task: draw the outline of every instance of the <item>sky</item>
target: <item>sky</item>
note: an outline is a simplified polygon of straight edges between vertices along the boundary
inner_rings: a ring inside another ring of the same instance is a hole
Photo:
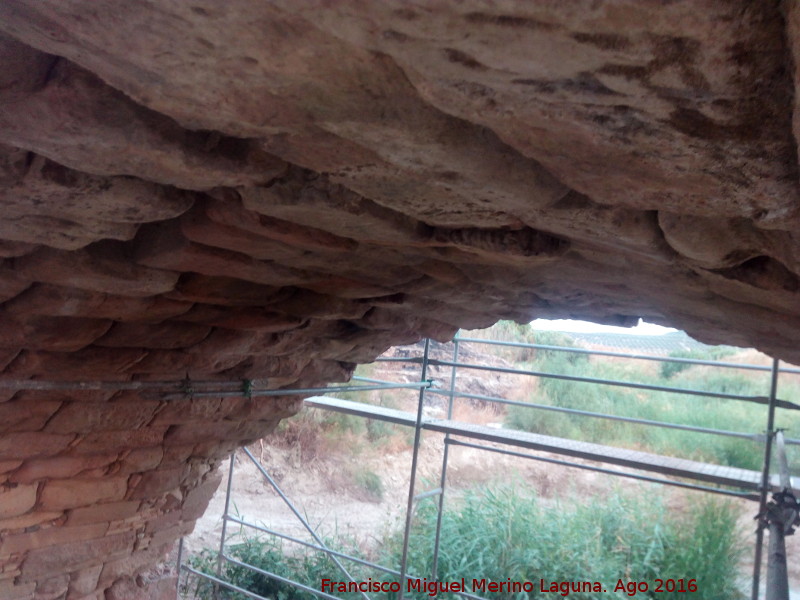
[[[675,329],[663,327],[655,324],[647,323],[640,319],[638,324],[634,327],[629,328],[604,325],[584,321],[572,320],[556,320],[536,319],[530,325],[535,329],[542,330],[585,333],[624,333],[636,335],[660,335],[676,331]]]

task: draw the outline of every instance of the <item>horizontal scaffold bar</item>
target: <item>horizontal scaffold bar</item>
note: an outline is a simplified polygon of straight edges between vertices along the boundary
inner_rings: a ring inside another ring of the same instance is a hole
[[[751,491],[760,489],[760,472],[650,453],[515,430],[501,429],[444,419],[428,419],[422,420],[422,428],[431,431],[539,451],[548,452],[610,464],[720,485],[735,487]],[[304,400],[307,406],[384,421],[410,427],[416,427],[416,416],[409,412],[324,396],[315,396]],[[780,481],[774,475],[769,483],[772,491],[780,491]],[[794,477],[794,488],[800,484]]]

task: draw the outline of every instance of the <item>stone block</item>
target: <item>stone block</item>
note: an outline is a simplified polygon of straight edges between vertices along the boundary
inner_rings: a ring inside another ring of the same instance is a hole
[[[95,565],[71,573],[69,581],[69,594],[76,597],[83,596],[92,592],[96,589],[99,577],[102,570],[102,565]]]
[[[184,237],[177,223],[170,222],[163,224],[144,226],[137,237],[136,262],[145,267],[170,271],[193,272],[211,276],[220,276],[233,277],[249,282],[272,286],[292,286],[314,281],[320,277],[316,275],[287,267],[274,262],[257,260],[246,254],[191,242]]]
[[[46,246],[65,251],[76,250],[83,248],[94,242],[111,239],[125,241],[133,239],[137,230],[137,225],[129,223],[111,223],[87,217],[78,222],[44,215],[18,215],[0,222],[0,236],[8,239]]]
[[[68,590],[69,582],[69,575],[65,573],[54,577],[50,577],[46,579],[41,579],[37,581],[35,597],[36,600],[60,600],[64,598]]]
[[[0,581],[0,596],[5,600],[34,600],[34,595],[36,587],[36,582],[30,582],[17,584],[12,581]]]
[[[289,297],[293,292],[293,288],[278,287],[258,284],[227,276],[217,276],[213,277],[192,273],[185,273],[181,277],[174,291],[166,294],[167,298],[182,302],[195,302],[215,305],[235,307],[269,306],[276,301]]]
[[[195,445],[193,454],[206,457],[213,460],[220,461],[228,459],[233,452],[243,445],[238,441],[206,441]]]
[[[136,539],[134,532],[125,532],[96,539],[72,542],[30,551],[22,564],[20,581],[26,582],[38,579],[43,575],[73,571],[88,567],[100,562],[109,562],[131,553]]]
[[[172,218],[184,213],[193,203],[193,195],[181,190],[158,185],[134,177],[100,177],[73,170],[37,155],[20,184],[9,188],[4,196],[0,196],[7,207],[10,216],[29,215],[43,215],[59,219],[82,223],[87,217],[111,224],[134,224]]]
[[[192,454],[194,446],[190,444],[186,445],[168,445],[164,447],[164,452],[162,461],[160,464],[165,467],[169,467],[184,464]]]
[[[162,494],[179,486],[185,477],[186,471],[186,467],[180,466],[179,467],[159,469],[143,473],[141,478],[137,484],[129,490],[127,498],[135,500],[141,500],[151,498]]]
[[[214,423],[195,423],[172,426],[164,439],[165,445],[186,445],[190,443],[197,443],[210,439],[241,440],[261,437],[273,429],[272,422],[260,421],[247,422],[227,421],[221,421]]]
[[[69,586],[69,575],[65,573],[54,577],[50,577],[46,579],[41,579],[37,581],[35,597],[36,600],[59,600],[65,596]]]
[[[111,321],[96,319],[90,319],[66,317],[27,316],[17,321],[5,314],[0,314],[0,326],[4,333],[0,346],[7,348],[22,348],[60,352],[71,352],[84,348],[106,333],[111,326]]]
[[[11,432],[40,431],[61,405],[61,401],[45,399],[34,399],[21,394],[11,400],[0,404],[0,433]]]
[[[6,519],[24,514],[34,507],[36,502],[38,485],[27,485],[5,484],[0,487],[0,519]]]
[[[135,173],[146,179],[184,189],[202,190],[222,185],[239,185],[255,182],[265,183],[286,171],[284,162],[266,153],[254,140],[229,138],[184,130],[175,120],[148,109],[71,61],[53,62],[47,84],[26,95],[24,102],[15,102],[13,111],[9,109],[3,123],[4,139],[48,156],[71,168],[83,168],[88,164],[93,165],[91,171],[99,175],[115,175],[121,173]],[[62,135],[51,135],[52,128],[41,125],[43,117],[62,127]]]
[[[168,528],[155,531],[147,543],[151,546],[160,547],[172,545],[181,538],[191,533],[194,528],[194,520],[186,522],[180,522]]]
[[[355,251],[359,244],[351,239],[335,235],[316,227],[304,226],[294,222],[275,218],[244,208],[238,197],[226,197],[225,199],[207,203],[203,208],[208,218],[219,224],[250,232],[261,238],[266,238],[281,242],[290,247],[301,248],[312,251],[338,255]]]
[[[133,578],[127,577],[114,582],[114,583],[107,591],[105,596],[106,600],[172,600],[174,597],[174,588],[169,591],[156,589],[159,585],[147,585],[143,582],[139,583]],[[170,588],[178,583],[174,580],[166,583],[166,587]]]
[[[239,330],[252,330],[265,333],[279,332],[295,329],[305,324],[307,320],[299,317],[295,317],[258,307],[248,308],[226,308],[204,304],[198,304],[178,319],[192,322]]]
[[[305,355],[302,351],[292,350],[292,354],[276,356],[268,354],[257,354],[246,359],[226,372],[231,378],[270,381],[274,379],[282,379],[295,380],[299,378],[307,365],[311,362],[311,357]],[[276,352],[282,354],[286,351],[276,346]]]
[[[28,277],[12,270],[5,264],[9,261],[0,261],[0,302],[5,302],[13,299],[18,296],[31,285],[32,280]]]
[[[222,473],[217,470],[207,475],[206,479],[188,491],[185,495],[182,509],[183,519],[187,521],[193,521],[199,518],[205,511],[211,498],[219,486],[222,479]]]
[[[5,531],[9,531],[21,529],[25,529],[30,527],[37,526],[50,522],[51,524],[62,519],[63,515],[62,511],[50,512],[35,511],[19,516],[7,519],[0,520],[0,530]]]
[[[254,420],[270,420],[288,418],[293,416],[302,409],[303,404],[303,400],[302,396],[270,396],[268,397],[255,397],[253,401],[243,405],[239,411],[231,414],[231,418],[239,419],[247,421]]]
[[[168,544],[161,546],[149,545],[151,546],[138,550],[130,554],[112,559],[105,562],[99,580],[99,586],[107,586],[122,578],[134,575],[162,560],[172,544]]]
[[[20,569],[23,557],[19,555],[12,557],[3,557],[3,559],[0,563],[0,583],[13,581],[16,577],[20,575]]]
[[[126,380],[125,372],[147,356],[147,351],[138,349],[119,349],[112,353],[106,349],[90,346],[76,352],[68,353],[59,353],[39,351],[23,351],[6,370],[4,374],[9,377],[24,378],[38,376],[70,381],[83,380]]]
[[[245,208],[274,218],[293,222],[308,227],[321,228],[334,235],[359,241],[371,241],[383,244],[411,244],[427,240],[427,229],[424,224],[409,216],[376,203],[343,186],[335,184],[325,177],[304,169],[293,168],[287,177],[269,187],[250,187],[240,190]]]
[[[356,366],[352,363],[335,360],[315,359],[308,365],[303,374],[303,380],[297,383],[295,387],[301,388],[308,387],[315,387],[320,381],[329,382],[337,382],[341,383],[350,381]],[[306,381],[310,382],[307,386]]]
[[[102,454],[122,451],[139,447],[149,447],[160,445],[167,429],[164,425],[159,427],[148,427],[132,430],[103,431],[85,434],[74,446],[73,451],[77,454]]]
[[[72,401],[87,402],[104,402],[120,393],[118,390],[110,389],[85,389],[80,386],[76,386],[72,389],[67,388],[55,391],[41,390],[21,390],[16,393],[13,400],[24,400],[31,403],[36,403],[53,401],[66,402]]]
[[[65,600],[106,600],[105,590],[101,591],[92,593],[86,595],[76,594],[69,592],[68,593]]]
[[[117,348],[131,348],[142,347],[158,349],[175,349],[184,348],[195,345],[207,337],[211,330],[210,327],[190,323],[170,322],[156,324],[136,323],[117,323],[102,337],[96,341],[95,345],[102,347]]]
[[[390,295],[396,293],[396,289],[371,283],[358,279],[354,279],[352,273],[350,273],[351,277],[330,276],[316,283],[304,285],[304,287],[316,293],[327,295],[334,295],[341,298],[356,299],[368,299]],[[405,287],[399,280],[396,287],[402,289]]]
[[[272,304],[270,308],[276,311],[303,318],[314,317],[322,319],[361,319],[370,308],[370,305],[359,301],[315,293],[307,290],[298,290],[289,298]]]
[[[153,420],[153,425],[168,425],[198,422],[216,421],[226,416],[243,402],[244,398],[230,397],[201,397],[197,398],[181,398],[168,401],[164,409],[160,411]]]
[[[418,316],[408,311],[400,310],[394,310],[382,307],[373,307],[357,323],[359,327],[388,331],[412,331],[423,337],[430,337],[438,341],[445,342],[450,341],[457,331],[454,326]]]
[[[0,544],[0,553],[4,555],[22,553],[32,550],[53,546],[69,542],[98,539],[103,537],[108,528],[108,523],[95,523],[81,526],[55,526],[39,528],[34,531],[7,535]]]
[[[74,435],[63,435],[38,432],[24,432],[20,433],[12,432],[0,436],[0,457],[7,459],[28,459],[40,456],[48,456],[56,454],[68,447],[75,437]]]
[[[118,394],[112,401],[104,403],[95,403],[71,402],[66,404],[50,419],[45,430],[54,433],[89,433],[95,431],[133,429],[141,428],[149,422],[160,404],[159,400],[145,399],[135,393]]]
[[[162,461],[166,451],[160,446],[135,448],[120,457],[119,462],[119,474],[128,474],[136,472],[147,471],[156,468]]]
[[[124,500],[126,501],[108,502],[102,502],[88,506],[84,506],[72,509],[68,512],[67,525],[74,526],[95,523],[108,523],[123,520],[135,516],[138,512],[141,502],[137,500]]]
[[[291,265],[303,260],[304,249],[300,247],[293,247],[277,241],[246,230],[212,221],[204,212],[201,206],[196,206],[193,210],[185,214],[180,220],[180,232],[190,241],[195,243],[233,251],[260,260],[266,260],[279,261],[283,264]]]
[[[2,460],[0,463],[0,474],[4,474],[14,470],[18,468],[22,464],[22,460]]]
[[[243,355],[225,353],[215,354],[212,346],[202,342],[196,346],[185,350],[151,350],[146,357],[129,368],[129,372],[142,381],[152,380],[159,381],[173,378],[177,372],[194,379],[205,380],[212,378],[214,374],[222,372],[236,366],[244,360]]]
[[[5,372],[8,366],[16,360],[22,352],[18,349],[12,349],[4,348],[0,350],[0,371]],[[15,390],[11,389],[7,389],[3,390],[0,390],[0,402],[4,402],[12,398],[15,394]]]
[[[40,282],[123,296],[139,297],[152,296],[171,291],[178,279],[178,274],[162,269],[152,269],[133,263],[125,257],[123,248],[111,242],[102,242],[82,250],[69,252],[43,248],[16,260],[15,266],[20,276]]]
[[[8,241],[0,241],[0,258],[9,258],[26,255],[36,249],[36,245],[27,243]]]
[[[184,313],[192,307],[191,303],[167,299],[159,296],[138,298],[115,295],[41,283],[35,283],[11,301],[4,305],[4,311],[10,315],[30,315],[85,317],[128,322],[159,322]]]
[[[94,479],[82,479],[74,478],[67,480],[53,480],[45,483],[40,496],[39,505],[42,510],[61,510],[85,506],[99,502],[121,500],[127,491],[128,483],[128,478],[123,476]]]
[[[182,515],[182,510],[173,510],[148,520],[144,531],[148,534],[168,529],[177,525],[181,521]]]
[[[30,483],[38,480],[51,479],[68,479],[86,470],[95,469],[109,465],[117,459],[115,454],[109,455],[91,455],[78,457],[74,456],[57,456],[49,458],[32,459],[25,462],[13,475],[10,480],[22,483]]]

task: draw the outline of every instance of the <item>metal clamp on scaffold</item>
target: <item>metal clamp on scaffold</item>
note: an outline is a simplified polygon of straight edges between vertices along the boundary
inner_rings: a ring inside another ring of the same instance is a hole
[[[247,400],[252,400],[253,394],[253,380],[249,379],[244,379],[242,382],[242,394]]]
[[[194,391],[192,382],[187,371],[186,377],[182,380],[180,388],[182,393],[186,396],[193,400],[194,395]]]
[[[784,536],[792,535],[800,524],[800,503],[790,489],[789,491],[776,492],[767,506],[766,512],[758,516],[765,526],[776,525],[780,527]]]
[[[758,518],[760,526],[769,529],[769,542],[767,574],[766,600],[789,600],[788,572],[787,565],[788,561],[786,551],[785,536],[793,534],[796,528],[800,523],[800,506],[792,488],[791,477],[785,447],[785,442],[782,430],[777,430],[774,435],[777,448],[781,491],[774,493],[772,498]]]

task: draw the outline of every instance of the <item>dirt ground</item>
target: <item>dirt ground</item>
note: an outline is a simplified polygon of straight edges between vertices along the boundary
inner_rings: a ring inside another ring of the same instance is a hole
[[[322,536],[342,535],[357,540],[362,550],[372,549],[385,532],[397,527],[403,517],[407,500],[411,459],[410,434],[399,428],[385,432],[386,440],[384,445],[365,444],[356,439],[332,448],[325,445],[304,456],[296,447],[276,445],[269,438],[250,448],[312,527]],[[447,499],[455,498],[468,490],[514,481],[546,500],[575,501],[595,501],[617,490],[663,495],[670,510],[681,511],[699,492],[644,483],[625,478],[610,478],[603,474],[470,448],[451,446],[448,464]],[[236,453],[229,508],[230,514],[279,532],[312,541],[302,524],[275,492],[247,456],[240,451]],[[226,495],[228,462],[223,467],[226,477],[194,531],[185,541],[186,556],[219,545]],[[444,446],[442,434],[425,432],[420,451],[416,492],[438,487]],[[489,374],[469,383],[470,392],[513,397],[532,384],[506,376]],[[456,419],[484,424],[502,421],[502,416],[488,407],[477,404],[462,403],[455,415]],[[788,552],[793,600],[800,600],[800,534],[788,538]],[[755,503],[736,499],[741,511],[740,524],[743,535],[753,540]],[[419,373],[390,365],[371,373],[371,377],[413,381]],[[370,472],[379,475],[383,490],[379,495],[355,482],[357,472]],[[741,590],[749,590],[753,556],[748,556],[741,567]],[[406,399],[395,400],[395,407],[407,410],[414,409],[415,393],[405,393]],[[238,525],[229,523],[227,537],[234,542],[241,533]],[[443,416],[442,402],[425,409],[436,416]],[[504,364],[500,358],[481,357],[484,363]],[[446,384],[445,372],[432,374]],[[540,456],[558,459],[563,457],[543,454]]]

